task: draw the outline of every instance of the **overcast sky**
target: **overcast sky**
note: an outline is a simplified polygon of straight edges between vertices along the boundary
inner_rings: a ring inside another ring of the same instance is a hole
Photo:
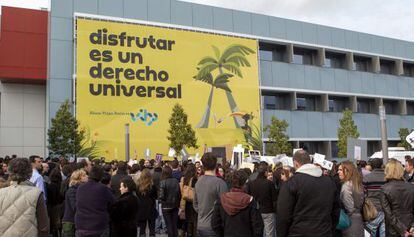
[[[259,13],[275,16],[303,21],[347,29],[411,41],[414,41],[414,0],[185,0],[185,1],[227,8]],[[32,8],[48,7],[50,0],[0,0],[0,5],[8,5]]]

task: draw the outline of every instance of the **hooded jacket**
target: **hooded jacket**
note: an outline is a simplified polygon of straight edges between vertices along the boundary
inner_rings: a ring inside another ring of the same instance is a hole
[[[237,189],[233,188],[230,192],[225,193],[221,195],[219,200],[216,201],[214,208],[211,224],[212,229],[216,232],[217,236],[222,237],[263,237],[263,221],[260,212],[256,203],[253,199],[253,197],[247,194],[241,189]]]
[[[281,188],[278,198],[277,213],[277,237],[294,236],[306,236],[319,237],[331,236],[339,219],[339,192],[332,178],[327,176],[323,176],[320,168],[312,164],[305,164],[298,169],[293,177],[286,182]]]

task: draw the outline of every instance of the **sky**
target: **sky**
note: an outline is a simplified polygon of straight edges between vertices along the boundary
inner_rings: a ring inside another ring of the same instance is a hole
[[[330,26],[357,31],[378,35],[406,40],[414,42],[414,0],[185,0],[185,1],[202,4],[239,10],[269,15]],[[36,9],[49,7],[49,0],[0,0],[0,5],[16,6]]]

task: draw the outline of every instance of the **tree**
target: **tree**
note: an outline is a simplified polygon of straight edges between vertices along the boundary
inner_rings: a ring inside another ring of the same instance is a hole
[[[254,150],[258,150],[262,152],[263,150],[263,145],[262,132],[260,128],[254,124],[252,125],[253,129],[248,130],[244,130],[244,135],[246,143],[246,144]]]
[[[271,124],[266,126],[264,130],[269,133],[268,138],[270,143],[266,145],[266,153],[269,155],[287,154],[291,154],[292,150],[292,146],[289,142],[289,138],[287,134],[286,135],[286,131],[289,125],[287,121],[285,120],[279,120],[276,116],[272,116],[271,120]]]
[[[184,147],[191,148],[198,148],[197,143],[197,139],[195,135],[195,131],[192,129],[191,125],[187,123],[187,115],[181,105],[177,104],[173,108],[172,114],[169,120],[170,128],[168,131],[170,135],[166,138],[170,141],[170,147],[174,149],[178,155]]]
[[[82,148],[82,142],[85,135],[85,131],[79,129],[79,123],[72,115],[70,111],[70,106],[69,101],[65,101],[60,107],[56,114],[55,118],[52,119],[52,124],[48,132],[49,149],[51,153],[55,155],[72,156],[76,156]]]
[[[232,45],[225,49],[222,54],[216,46],[212,46],[215,56],[214,58],[209,56],[202,58],[198,64],[198,71],[194,79],[209,84],[211,87],[206,109],[204,114],[201,120],[196,127],[201,128],[207,128],[209,123],[212,100],[214,88],[223,89],[226,93],[229,105],[232,112],[238,112],[238,108],[233,96],[231,90],[228,86],[229,79],[234,76],[243,77],[240,67],[250,67],[250,64],[246,57],[246,56],[255,52],[255,51],[243,45],[237,45]],[[234,121],[237,128],[242,127],[242,119],[238,117],[234,117]],[[217,68],[218,70],[217,74],[214,78],[212,74]],[[225,69],[227,73],[224,72]]]
[[[350,138],[358,138],[360,135],[354,122],[352,116],[352,111],[348,109],[344,109],[342,119],[340,119],[340,125],[337,131],[338,137],[338,156],[341,157],[346,157],[347,155],[347,139]]]
[[[400,143],[398,143],[397,147],[404,147],[407,151],[408,149],[408,151],[412,149],[411,145],[406,141],[406,137],[411,133],[409,129],[407,128],[400,128],[398,134],[399,132],[400,139],[401,139]]]

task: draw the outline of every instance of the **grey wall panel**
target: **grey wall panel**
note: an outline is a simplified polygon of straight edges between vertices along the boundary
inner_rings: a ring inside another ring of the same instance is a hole
[[[399,137],[399,136],[398,132],[400,128],[402,123],[401,118],[401,116],[395,115],[387,115],[387,136],[391,138]]]
[[[166,23],[170,23],[171,19],[171,0],[148,0],[148,20],[151,21]]]
[[[362,89],[363,93],[372,94],[376,94],[375,82],[374,78],[374,74],[372,73],[360,72],[356,72],[361,75],[362,79]]]
[[[302,22],[290,20],[289,20],[287,21],[286,22],[286,35],[288,40],[299,41],[303,41],[302,30]]]
[[[358,48],[360,51],[364,51],[367,52],[371,51],[371,38],[369,34],[362,33],[358,33],[358,37],[359,41]]]
[[[341,113],[328,112],[330,113],[324,113],[322,114],[323,124],[323,137],[336,138],[337,136],[338,121],[340,114]]]
[[[404,43],[406,44],[406,58],[414,59],[414,43],[408,42]]]
[[[399,40],[394,40],[394,48],[396,56],[401,57],[405,57],[405,41]]]
[[[333,28],[331,28],[332,40],[332,45],[336,47],[345,48],[347,47],[346,43],[345,30]]]
[[[52,78],[71,79],[73,73],[72,69],[73,61],[73,44],[71,41],[53,40],[50,46],[50,75],[48,75]]]
[[[122,1],[104,0],[99,0],[98,3],[98,14],[107,16],[122,17],[123,17],[123,0]]]
[[[213,27],[213,7],[202,5],[196,4],[194,5],[193,6],[193,26],[212,29]]]
[[[387,55],[396,55],[395,49],[394,47],[394,43],[395,41],[391,39],[387,38],[383,38],[383,53]]]
[[[348,73],[346,70],[340,69],[334,69],[335,73],[335,90],[341,92],[349,92],[349,86]]]
[[[264,111],[262,112],[263,120],[262,118],[263,124],[263,126],[270,125],[271,123],[271,119],[273,115],[274,117],[274,112],[276,111],[272,110],[265,110],[267,109],[261,111]]]
[[[302,40],[307,43],[317,44],[318,40],[317,39],[317,25],[308,23],[302,22],[301,27],[296,27],[299,29],[303,28],[302,29]]]
[[[412,80],[412,78],[406,77],[400,77],[398,80],[398,87],[399,95],[403,97],[410,97],[411,90],[409,80]]]
[[[51,33],[50,35],[51,39],[66,40],[73,38],[73,20],[68,18],[52,17],[51,20]]]
[[[305,70],[304,74],[305,80],[305,87],[306,89],[310,89],[319,90],[321,86],[320,73],[320,69],[319,67],[311,66],[304,66],[304,70]]]
[[[357,113],[353,113],[353,119],[358,130],[360,134],[360,137],[367,137],[367,135],[365,123],[365,114]],[[342,117],[342,113],[339,117],[340,120]],[[338,119],[338,127],[340,123]]]
[[[171,23],[181,25],[192,26],[193,24],[193,19],[192,4],[187,2],[177,1],[172,1],[171,4]]]
[[[124,0],[124,17],[129,18],[143,20],[147,20],[148,18],[148,0]]]
[[[301,89],[305,88],[305,84],[304,67],[303,65],[291,64],[289,67],[289,82],[290,88],[301,88]]]
[[[273,83],[272,85],[275,87],[289,87],[289,69],[288,71],[289,65],[285,63],[276,62],[272,62],[272,68],[271,68]]]
[[[50,88],[50,95],[49,100],[52,102],[63,102],[68,99],[69,100],[71,100],[72,96],[72,80],[64,79],[52,79],[49,84]]]
[[[237,11],[233,11],[233,23],[234,31],[239,33],[250,34],[252,33],[252,18],[251,13]]]
[[[322,137],[324,136],[323,121],[322,113],[320,112],[306,112],[308,121],[307,120],[308,126],[308,137]]]
[[[364,137],[374,137],[379,138],[380,136],[380,135],[379,116],[374,114],[364,114],[365,122],[366,136]]]
[[[331,32],[329,28],[327,27],[318,25],[317,28],[318,40],[318,44],[320,44],[326,46],[330,46],[332,45],[332,41]]]
[[[410,91],[410,96],[414,98],[414,88],[413,90],[414,86],[414,79],[412,78],[410,78],[408,79]]]
[[[309,137],[308,135],[308,131],[309,125],[307,119],[307,113],[302,111],[292,111],[291,114],[291,124],[289,125],[291,128],[291,137],[295,137],[296,138],[300,137],[305,138]]]
[[[232,10],[220,8],[215,7],[214,9],[213,7],[213,23],[214,29],[232,32],[233,30],[233,23]]]
[[[252,34],[254,34],[260,36],[268,37],[269,35],[269,17],[264,15],[254,14],[253,12],[252,17]]]
[[[335,74],[334,70],[326,68],[321,68],[320,71],[320,80],[321,90],[330,91],[335,91]]]
[[[414,128],[411,123],[412,119],[409,117],[414,117],[412,116],[401,116],[399,127],[400,128],[407,128],[411,129]]]
[[[352,93],[363,93],[362,83],[363,77],[362,79],[361,74],[355,71],[349,71],[348,73],[349,87],[350,85],[349,91]]]
[[[359,40],[357,32],[349,31],[345,31],[346,47],[347,48],[353,50],[358,50],[359,48],[358,40]]]
[[[264,86],[271,86],[273,85],[272,80],[272,62],[266,61],[260,61],[260,69],[261,85]]]
[[[371,39],[371,46],[372,52],[379,54],[383,54],[383,44],[386,42],[383,42],[383,37],[376,36],[374,35],[370,35]]]
[[[73,18],[73,0],[64,0],[66,1],[58,0],[51,0],[51,16],[70,18]]]
[[[401,80],[400,79],[400,78],[396,76],[386,75],[385,74],[387,90],[387,95],[394,96],[402,96],[399,92],[399,87],[397,86]]]
[[[381,74],[375,74],[374,76],[375,84],[375,88],[376,94],[381,95],[388,95],[388,90],[387,79],[385,75]]]
[[[98,12],[98,0],[73,0],[74,4],[74,10],[75,12],[79,12],[93,14],[97,14]]]
[[[286,120],[289,125],[287,129],[287,132],[288,136],[291,136],[291,128],[292,130],[291,119],[292,113],[291,111],[283,110],[275,110],[274,112],[274,116],[278,119],[282,120]]]
[[[287,20],[281,18],[271,17],[269,18],[270,32],[270,37],[275,38],[286,39],[286,22]]]

